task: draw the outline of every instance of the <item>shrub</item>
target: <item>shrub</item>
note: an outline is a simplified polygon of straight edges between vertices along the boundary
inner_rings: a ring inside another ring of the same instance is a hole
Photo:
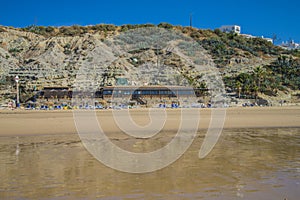
[[[216,29],[215,28],[214,33],[220,37],[224,34],[223,33],[220,29]]]
[[[6,29],[2,27],[0,27],[0,32],[6,32]]]
[[[9,53],[17,53],[21,52],[21,50],[17,48],[11,48],[10,50],[9,48]]]
[[[157,25],[159,28],[172,29],[173,27],[174,26],[168,23],[163,23],[165,22],[161,23]]]

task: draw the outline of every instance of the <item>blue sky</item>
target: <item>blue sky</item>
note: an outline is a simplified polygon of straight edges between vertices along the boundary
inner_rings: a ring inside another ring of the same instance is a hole
[[[241,25],[243,33],[259,36],[271,37],[275,34],[283,41],[293,39],[297,42],[300,42],[300,0],[287,0],[283,1],[269,0],[231,0],[227,1],[209,0],[204,1],[196,0],[153,0],[149,1],[137,0],[105,0],[107,1],[86,0],[82,1],[78,0],[69,1],[57,0],[46,1],[40,0],[5,0],[1,2],[0,24],[5,26],[24,27],[34,24],[46,26],[81,25],[90,25],[104,23],[119,25],[126,24],[141,24],[148,23],[157,24],[161,22],[167,22],[176,25],[188,26],[190,12],[193,16],[193,26],[198,28],[213,29],[220,27],[222,25]]]

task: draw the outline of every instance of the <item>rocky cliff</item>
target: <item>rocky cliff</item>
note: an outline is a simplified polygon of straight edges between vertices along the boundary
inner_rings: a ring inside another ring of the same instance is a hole
[[[55,86],[72,87],[79,69],[87,65],[91,75],[99,86],[114,85],[125,79],[129,85],[161,84],[174,85],[192,85],[196,87],[206,87],[201,72],[186,59],[172,51],[172,47],[158,48],[141,47],[137,50],[131,49],[117,56],[115,52],[119,51],[108,45],[109,42],[116,42],[112,38],[132,29],[141,28],[140,25],[133,26],[129,25],[117,27],[112,25],[95,25],[97,26],[81,27],[76,26],[68,27],[31,27],[20,29],[9,27],[0,27],[0,73],[1,99],[13,98],[15,91],[14,76],[19,75],[22,93],[21,97],[23,101],[35,92],[47,86]],[[217,31],[202,30],[186,27],[174,27],[167,24],[159,24],[160,28],[176,31],[198,42],[201,48],[200,58],[200,62],[213,62],[214,67],[220,71],[223,76],[227,76],[238,73],[251,71],[254,67],[267,65],[276,60],[277,56],[283,52],[279,48],[259,40],[257,44],[247,39],[243,40],[238,36],[225,35]],[[108,64],[102,59],[106,56],[100,56],[106,51],[114,54],[115,59]],[[153,27],[153,25],[146,25],[142,27]],[[228,37],[225,41],[221,38]],[[261,48],[262,44],[266,47]]]

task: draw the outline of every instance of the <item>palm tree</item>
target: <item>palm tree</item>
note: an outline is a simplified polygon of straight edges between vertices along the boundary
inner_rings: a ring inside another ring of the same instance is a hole
[[[250,85],[248,84],[247,83],[244,87],[244,92],[245,94],[249,94],[250,89]]]
[[[261,67],[259,66],[255,68],[254,71],[255,79],[255,83],[258,88],[259,91],[262,92],[262,88],[261,85],[262,81],[265,77],[265,70]]]
[[[253,86],[253,90],[255,98],[255,102],[257,103],[258,95],[259,87],[255,85]]]
[[[286,84],[287,80],[288,76],[287,78],[288,71],[291,67],[293,63],[293,61],[292,57],[288,57],[284,55],[282,55],[278,57],[277,62],[277,63],[279,67],[279,71],[281,75],[282,83],[285,84]]]

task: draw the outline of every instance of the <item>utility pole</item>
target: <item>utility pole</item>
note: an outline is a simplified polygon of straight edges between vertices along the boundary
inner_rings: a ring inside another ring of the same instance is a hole
[[[190,28],[192,28],[192,13],[190,13]]]
[[[16,106],[18,109],[20,101],[19,100],[19,78],[17,74],[15,78],[16,86],[16,94],[17,92],[16,96],[17,100],[16,98]]]

